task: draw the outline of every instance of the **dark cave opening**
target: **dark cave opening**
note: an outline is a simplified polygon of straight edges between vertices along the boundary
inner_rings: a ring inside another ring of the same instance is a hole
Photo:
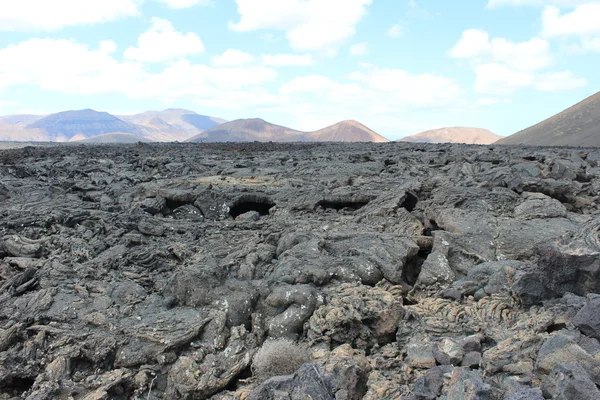
[[[251,211],[255,211],[259,213],[259,215],[264,216],[269,215],[269,211],[277,204],[267,197],[261,196],[248,195],[250,196],[243,196],[236,200],[230,207],[229,213],[232,218],[237,218],[238,216]]]
[[[24,393],[30,390],[35,383],[35,379],[28,377],[12,377],[7,381],[0,383],[0,388],[7,393],[13,396],[19,396]]]
[[[555,323],[557,324],[552,324],[546,329],[547,333],[551,333],[562,330],[567,328],[567,325],[564,323]]]
[[[170,198],[165,198],[166,202],[166,206],[169,210],[173,211],[178,208],[187,205],[193,205],[195,201],[190,200],[190,201],[179,200],[169,199]]]
[[[316,207],[321,207],[324,209],[334,209],[338,211],[345,209],[350,209],[348,210],[356,211],[362,208],[367,205],[370,201],[357,201],[335,200],[320,200],[316,205]]]
[[[415,208],[418,202],[418,197],[413,194],[409,192],[407,192],[403,201],[400,206],[410,212],[412,212]]]
[[[413,286],[416,284],[419,275],[420,275],[423,264],[432,251],[432,247],[425,247],[421,248],[417,255],[409,259],[404,266],[402,275],[404,280],[408,285]]]

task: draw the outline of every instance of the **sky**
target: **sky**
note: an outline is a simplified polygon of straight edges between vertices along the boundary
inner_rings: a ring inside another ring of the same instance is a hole
[[[600,0],[129,0],[0,0],[0,115],[27,113],[44,114],[67,110],[90,108],[119,115],[169,108],[186,108],[202,114],[229,120],[258,117],[277,124],[309,132],[348,119],[356,120],[392,140],[426,130],[449,126],[483,127],[501,135],[509,135],[536,123],[600,91]]]

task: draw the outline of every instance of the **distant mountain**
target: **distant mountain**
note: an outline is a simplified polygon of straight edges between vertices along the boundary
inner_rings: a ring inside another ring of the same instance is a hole
[[[105,112],[99,112],[89,109],[83,110],[61,112],[44,117],[26,126],[27,129],[38,129],[44,131],[48,136],[48,140],[53,141],[60,141],[79,140],[106,133],[119,132],[134,134],[139,134],[140,130],[134,125],[126,122],[112,115]]]
[[[316,141],[329,141],[352,142],[389,142],[389,140],[378,134],[367,127],[356,121],[350,120],[346,120],[314,132],[309,133],[305,136]]]
[[[222,119],[200,115],[195,113],[191,114],[188,113],[181,116],[183,121],[184,121],[200,130],[207,130],[227,122],[227,121]]]
[[[253,119],[242,119],[228,122],[208,130],[187,140],[189,142],[222,142],[226,141],[231,142],[266,141],[288,142],[297,141],[305,141],[305,133],[281,126],[269,123],[261,119],[255,118]]]
[[[379,135],[365,126],[355,121],[344,121],[326,128],[312,132],[304,132],[273,124],[257,118],[252,119],[244,119],[228,122],[206,131],[189,139],[188,142],[221,142],[228,141],[232,142],[263,141],[291,142],[296,141],[308,142],[321,141],[335,141],[352,142],[361,141],[386,142],[390,141]]]
[[[119,116],[119,118],[127,122],[141,126],[142,135],[154,141],[184,141],[209,129],[226,122],[225,120],[198,114],[192,111],[183,109],[168,109],[161,111],[148,111],[143,113],[127,116]]]
[[[103,134],[71,142],[78,143],[130,143],[145,142],[149,142],[149,140],[140,136],[127,133],[122,133],[117,132],[113,133],[109,133]]]
[[[486,129],[465,127],[448,127],[438,129],[430,130],[400,139],[397,141],[427,143],[454,143],[477,144],[491,144],[504,137],[495,134]]]
[[[600,146],[600,92],[587,98],[573,106],[535,125],[503,139],[498,141],[497,144],[520,144],[562,146]]]
[[[142,141],[233,142],[249,142],[253,141],[296,142],[334,141],[343,142],[388,142],[389,140],[356,121],[349,120],[312,132],[304,132],[267,122],[259,118],[249,119],[241,119],[229,122],[213,117],[201,115],[189,110],[181,109],[169,109],[161,111],[149,111],[133,115],[114,116],[108,113],[86,109],[61,112],[45,116],[27,115],[15,115],[0,117],[0,141],[76,142],[83,143],[126,143]]]
[[[135,141],[183,141],[226,121],[220,119],[201,115],[189,110],[179,109],[169,109],[162,111],[150,111],[134,115],[124,116],[116,116],[103,112],[87,109],[61,112],[49,115],[18,115],[0,116],[0,141],[21,141],[44,142],[86,141],[86,139],[114,142],[116,140],[122,140],[126,142],[133,140],[129,135],[135,135]],[[101,136],[106,134],[117,134],[112,136]]]

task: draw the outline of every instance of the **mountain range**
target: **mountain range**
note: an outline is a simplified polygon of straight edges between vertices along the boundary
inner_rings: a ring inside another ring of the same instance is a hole
[[[347,120],[313,132],[305,132],[270,123],[258,118],[234,120],[230,122],[183,109],[168,109],[161,111],[149,111],[133,115],[114,115],[89,109],[60,112],[48,115],[25,114],[0,116],[0,141],[39,142],[119,143],[176,141],[183,142],[218,142],[269,141],[288,142],[303,141],[384,142],[390,141],[357,121]],[[451,127],[430,130],[406,137],[399,140],[408,142],[486,144],[566,146],[600,146],[600,92],[539,123],[508,137],[498,136],[485,129],[465,127]]]
[[[241,119],[225,123],[203,132],[187,140],[189,142],[209,142],[228,141],[232,142],[259,141],[296,142],[319,141],[360,142],[389,142],[389,140],[356,121],[349,120],[340,122],[331,126],[312,132],[304,132],[269,123],[261,119]]]
[[[426,143],[454,143],[477,144],[491,144],[503,138],[503,137],[495,134],[486,129],[465,127],[450,127],[446,128],[442,128],[427,131],[400,139],[399,141]]]
[[[46,115],[13,115],[0,117],[0,141],[55,142],[112,143],[185,141],[190,142],[204,142],[281,141],[285,142],[306,141],[389,142],[389,140],[356,121],[344,121],[314,132],[304,132],[273,124],[257,118],[230,121],[198,114],[192,111],[183,109],[169,109],[161,111],[149,111],[133,115],[114,115],[89,109],[67,111]]]
[[[135,141],[183,141],[206,130],[225,122],[225,120],[198,114],[192,111],[183,109],[169,109],[162,111],[150,111],[134,115],[116,116],[110,114],[89,109],[67,111],[46,115],[13,115],[0,117],[0,140],[5,141],[86,142],[127,142],[137,138]]]

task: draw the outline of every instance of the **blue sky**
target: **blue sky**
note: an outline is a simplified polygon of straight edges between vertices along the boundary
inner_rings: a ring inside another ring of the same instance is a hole
[[[124,0],[21,0],[0,6],[0,115],[20,113],[49,113],[63,110],[89,108],[121,114],[168,108],[187,108],[202,114],[229,119],[257,117],[296,129],[315,130],[345,119],[355,119],[391,139],[445,126],[470,126],[486,128],[506,136],[550,116],[600,90],[600,0]]]

